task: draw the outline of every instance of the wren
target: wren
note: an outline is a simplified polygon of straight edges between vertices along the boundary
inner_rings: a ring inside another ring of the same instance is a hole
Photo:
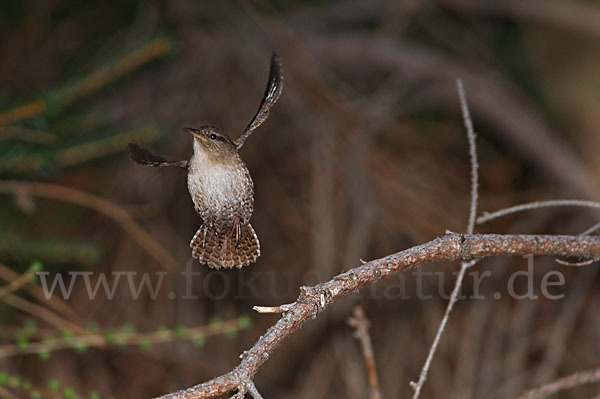
[[[250,222],[254,204],[253,182],[249,172],[239,153],[246,140],[268,117],[270,110],[281,94],[283,80],[279,58],[276,53],[273,53],[266,90],[258,110],[246,128],[237,139],[232,140],[215,126],[204,126],[183,129],[193,135],[193,155],[189,160],[177,161],[168,161],[132,143],[128,145],[129,154],[132,160],[142,165],[156,167],[179,167],[187,170],[187,178],[188,190],[193,201],[195,210],[203,221],[190,243],[193,257],[213,268],[229,268],[246,266],[255,261],[260,255],[260,246],[258,238]]]

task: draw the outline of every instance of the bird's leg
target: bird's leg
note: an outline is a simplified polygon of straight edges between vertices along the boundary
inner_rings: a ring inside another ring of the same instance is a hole
[[[203,236],[202,247],[204,250],[206,241],[206,236],[208,229],[208,227],[205,223],[203,226]]]
[[[235,237],[235,241],[236,245],[239,243],[241,234],[241,222],[239,218],[235,216],[232,231],[232,235],[236,236]]]

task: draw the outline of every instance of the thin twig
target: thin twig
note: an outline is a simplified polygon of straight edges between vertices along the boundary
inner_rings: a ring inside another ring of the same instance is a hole
[[[414,390],[413,399],[419,398],[423,386],[427,378],[428,372],[446,326],[449,319],[449,316],[454,306],[458,299],[464,278],[467,269],[475,264],[479,260],[473,260],[469,262],[461,262],[461,267],[456,279],[454,287],[443,317],[441,321],[425,362],[420,374],[418,382],[411,382],[411,386]]]
[[[510,214],[528,210],[546,207],[583,207],[600,209],[600,203],[591,201],[572,199],[561,199],[559,200],[537,201],[529,203],[517,205],[490,213],[484,211],[483,215],[477,218],[477,224],[482,224],[491,220]]]
[[[376,368],[376,364],[370,334],[369,335],[370,322],[366,317],[363,307],[360,305],[354,306],[353,316],[347,319],[349,325],[355,328],[354,336],[359,340],[365,361],[370,391],[369,399],[381,399],[382,395],[379,386]]]
[[[570,256],[600,260],[600,237],[587,236],[531,235],[461,234],[451,233],[428,242],[362,265],[335,276],[329,281],[310,287],[301,287],[301,293],[298,299],[266,333],[259,338],[252,348],[242,354],[242,361],[232,371],[206,382],[187,389],[162,396],[161,399],[191,399],[208,398],[234,391],[254,377],[258,370],[283,341],[301,328],[305,322],[316,317],[323,309],[343,296],[356,291],[367,285],[401,271],[405,271],[427,263],[473,259],[506,255],[511,256],[534,255]]]
[[[255,399],[264,399],[262,395],[259,392],[253,382],[249,381],[247,384],[248,393]]]
[[[469,147],[471,171],[471,198],[469,218],[467,231],[469,234],[473,234],[475,224],[477,211],[479,186],[478,179],[478,172],[479,166],[478,161],[476,141],[476,135],[473,126],[462,80],[457,78],[457,89],[461,106],[462,113],[468,141]]]
[[[2,298],[2,302],[19,309],[24,312],[45,321],[50,324],[60,329],[69,329],[83,333],[86,330],[79,325],[67,320],[44,307],[24,299],[14,294],[8,293]]]
[[[38,285],[31,285],[26,288],[28,292],[39,301],[43,303],[66,318],[76,318],[76,314],[69,304],[59,297],[55,295],[47,299],[42,287]],[[0,264],[0,278],[9,281],[15,280],[19,277],[18,273],[14,272],[11,268],[1,263]]]
[[[544,207],[559,207],[572,206],[577,207],[600,208],[600,203],[591,201],[579,200],[549,200],[547,201],[538,201],[530,203],[522,204],[496,211],[492,213],[484,212],[483,215],[477,218],[477,223],[482,224],[488,221],[510,214],[527,210],[536,209]],[[556,259],[555,261],[561,265],[579,267],[588,265],[593,262],[588,260],[581,262],[569,262],[564,260]],[[600,229],[600,223],[598,223],[579,234],[582,235],[588,235]]]
[[[586,384],[595,383],[600,381],[600,368],[575,373],[571,375],[554,381],[537,388],[528,391],[519,396],[517,399],[537,399],[544,398],[557,392],[567,389]]]
[[[67,349],[75,349],[83,347],[107,348],[115,345],[122,346],[130,346],[146,344],[157,344],[175,341],[178,339],[193,339],[199,335],[204,338],[238,331],[244,328],[240,323],[240,318],[220,322],[217,324],[212,324],[186,328],[181,335],[171,330],[160,330],[143,333],[117,332],[113,333],[111,339],[107,339],[107,335],[87,332],[75,334],[68,340],[61,337],[44,337],[41,341],[31,342],[24,348],[14,344],[0,345],[0,353],[2,358],[25,355],[26,354],[39,354],[47,352],[54,352]]]
[[[471,197],[469,217],[467,230],[468,234],[473,234],[477,211],[478,199],[478,164],[477,155],[476,138],[462,81],[461,79],[457,79],[457,89],[461,106],[462,114],[469,145],[471,172]],[[466,271],[469,268],[476,264],[479,260],[473,260],[469,262],[462,261],[460,270],[456,279],[454,287],[445,312],[434,339],[425,362],[420,373],[419,379],[416,383],[410,382],[414,390],[413,399],[418,399],[420,395],[422,388],[427,378],[428,372],[446,326],[451,312],[458,299]]]
[[[158,262],[167,270],[172,270],[176,268],[177,264],[175,260],[166,249],[155,240],[121,207],[113,202],[93,195],[86,192],[68,187],[48,183],[34,182],[2,181],[0,184],[0,193],[5,194],[14,194],[20,192],[25,192],[30,195],[63,201],[72,203],[92,209],[109,217],[118,223],[143,248]]]
[[[253,306],[253,310],[259,313],[283,313],[289,310],[293,304],[282,304],[284,305],[274,306]]]
[[[556,263],[560,264],[564,266],[579,267],[590,265],[592,262],[593,264],[593,260],[587,260],[579,262],[570,262],[563,260],[557,258],[556,260],[555,258]]]
[[[558,258],[554,260],[559,264],[566,266],[579,267],[586,266],[594,262],[589,260],[588,260],[577,262],[572,262],[564,260],[558,259]],[[600,229],[600,223],[597,223],[584,231],[579,235],[589,235],[593,233],[597,230]]]
[[[600,229],[600,222],[598,223],[597,223],[586,230],[583,232],[579,234],[583,235],[589,235],[595,232]]]

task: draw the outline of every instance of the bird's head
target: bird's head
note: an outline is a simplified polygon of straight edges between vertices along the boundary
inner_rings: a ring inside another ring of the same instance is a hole
[[[219,129],[213,126],[201,126],[197,128],[184,128],[184,130],[194,136],[194,152],[202,151],[217,156],[224,156],[237,153],[236,145],[232,141],[232,140]]]

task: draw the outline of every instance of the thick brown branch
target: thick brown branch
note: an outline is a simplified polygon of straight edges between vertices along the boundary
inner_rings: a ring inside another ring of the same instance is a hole
[[[161,399],[192,399],[209,398],[247,386],[260,367],[279,346],[283,341],[295,332],[308,320],[317,316],[325,307],[346,294],[356,291],[368,284],[382,279],[394,273],[407,270],[423,264],[442,261],[451,261],[505,255],[513,256],[526,255],[547,255],[599,260],[600,256],[600,237],[590,236],[518,235],[475,234],[467,235],[451,233],[431,241],[362,265],[340,274],[329,281],[310,287],[300,287],[300,297],[265,334],[256,342],[252,348],[243,354],[241,363],[230,372],[206,382],[184,390],[162,396]]]

